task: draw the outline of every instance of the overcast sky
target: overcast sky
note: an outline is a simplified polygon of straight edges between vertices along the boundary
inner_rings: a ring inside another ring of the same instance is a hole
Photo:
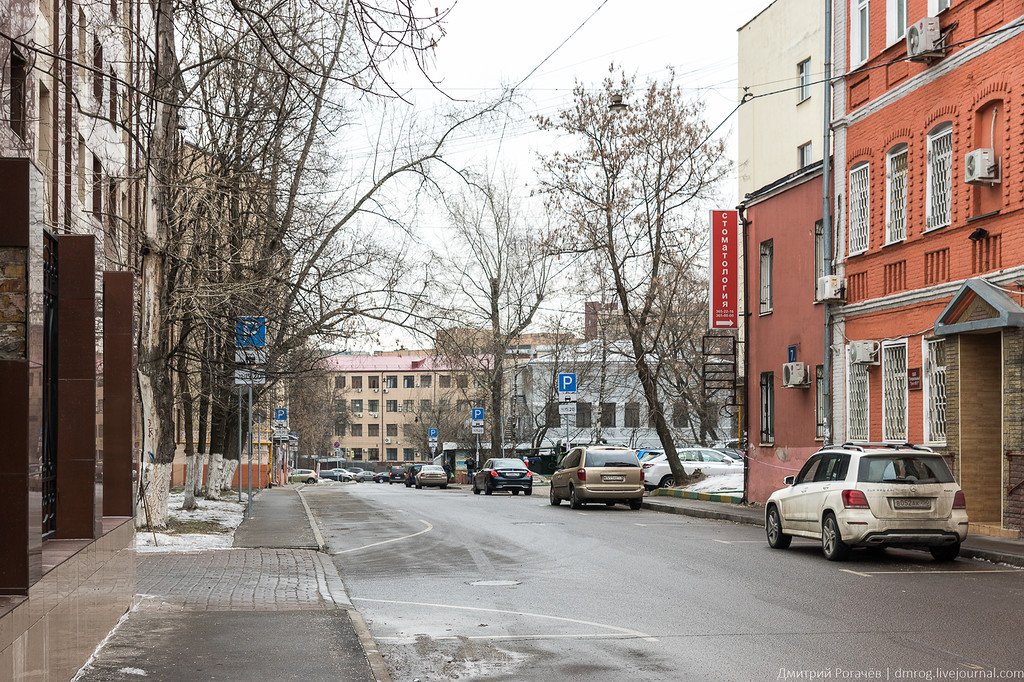
[[[538,113],[553,114],[571,102],[573,85],[578,81],[595,85],[606,75],[611,61],[643,80],[665,76],[669,67],[675,68],[678,82],[695,98],[705,101],[707,123],[714,128],[737,105],[737,29],[769,4],[771,0],[726,0],[708,5],[690,0],[519,0],[513,3],[490,0],[461,0],[450,10],[431,70],[445,91],[455,98],[486,103],[504,86],[517,83],[541,63],[540,67],[518,90],[525,99],[522,109],[504,123],[500,121],[459,141],[447,157],[512,172],[527,194],[534,178],[535,152],[546,141],[529,117]],[[411,75],[406,82],[396,82],[419,111],[428,111],[443,99],[425,83]],[[423,217],[420,234],[427,244],[444,242],[444,219]],[[736,116],[732,117],[719,131],[729,142],[730,155],[735,162]],[[378,346],[386,349],[410,343],[402,334],[381,333]],[[735,174],[721,189],[726,207],[737,204]],[[543,61],[599,7],[595,15],[553,55]]]

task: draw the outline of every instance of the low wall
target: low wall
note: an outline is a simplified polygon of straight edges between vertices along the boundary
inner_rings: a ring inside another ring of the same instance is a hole
[[[105,517],[104,523],[105,534],[95,540],[58,540],[45,542],[43,547],[44,575],[29,591],[28,598],[18,598],[14,607],[0,613],[0,680],[70,680],[125,613],[131,608],[136,590],[136,579],[133,524],[131,519]]]
[[[254,489],[268,486],[269,480],[269,465],[254,463],[252,467],[252,485]],[[172,468],[172,476],[171,483],[172,487],[184,487],[186,474],[186,465],[182,463],[173,463]],[[237,490],[240,481],[244,487],[248,487],[248,463],[243,463],[236,469],[231,488]],[[203,470],[203,479],[205,482],[208,467],[204,465]]]

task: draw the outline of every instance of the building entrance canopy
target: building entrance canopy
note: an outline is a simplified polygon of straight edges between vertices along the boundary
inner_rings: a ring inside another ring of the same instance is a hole
[[[1011,327],[1024,328],[1024,308],[1015,300],[1016,296],[1011,292],[998,288],[980,277],[967,280],[938,317],[935,326],[935,335],[942,336],[964,333],[991,331]]]

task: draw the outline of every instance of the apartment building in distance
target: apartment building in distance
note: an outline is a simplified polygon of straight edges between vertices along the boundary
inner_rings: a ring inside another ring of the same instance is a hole
[[[1024,528],[1024,252],[1024,99],[1024,6],[1011,0],[852,0],[836,3],[837,72],[847,74],[836,86],[836,239],[846,285],[846,303],[836,307],[834,405],[838,440],[924,443],[945,454],[966,495],[972,531],[1017,537]]]
[[[762,503],[787,475],[795,474],[825,440],[823,361],[824,351],[824,310],[815,297],[815,283],[825,270],[822,212],[822,165],[824,20],[821,0],[775,0],[739,29],[738,46],[739,95],[775,93],[753,99],[739,107],[738,166],[745,253],[742,282],[745,289],[741,340],[746,342],[744,377],[747,447],[746,499]]]
[[[428,351],[415,354],[404,351],[401,355],[335,355],[324,360],[324,368],[334,395],[337,418],[334,439],[337,456],[357,461],[372,463],[427,461],[431,458],[426,429],[433,427],[439,428],[439,442],[467,442],[469,434],[470,407],[483,406],[483,393],[467,371],[456,369]]]

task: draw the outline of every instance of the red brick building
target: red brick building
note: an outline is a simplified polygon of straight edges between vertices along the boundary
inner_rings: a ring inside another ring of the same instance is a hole
[[[814,300],[816,279],[821,276],[822,183],[820,162],[796,172],[750,194],[744,199],[747,305],[746,335],[749,340],[746,389],[748,448],[747,500],[761,502],[782,485],[783,478],[799,471],[805,460],[821,446],[824,436],[823,350],[824,324],[823,306]],[[807,369],[804,379],[787,383],[786,363],[799,363]]]
[[[1024,8],[1012,0],[852,0],[837,4],[836,34],[838,71],[847,75],[836,87],[835,207],[836,246],[846,280],[846,305],[836,306],[834,406],[836,440],[926,443],[946,453],[966,493],[973,530],[1016,535],[1024,526],[1024,298],[1024,160],[1024,98]],[[907,55],[910,41],[919,53]]]

